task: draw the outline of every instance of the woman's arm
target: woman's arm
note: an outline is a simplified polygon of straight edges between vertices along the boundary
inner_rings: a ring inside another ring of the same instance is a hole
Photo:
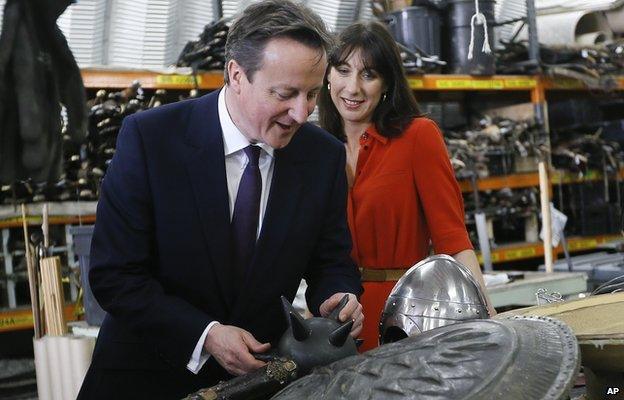
[[[489,297],[480,267],[477,257],[475,253],[472,249],[466,249],[452,255],[455,260],[464,265],[468,267],[477,281],[480,285],[486,299],[487,307],[491,317],[497,314],[493,306]]]

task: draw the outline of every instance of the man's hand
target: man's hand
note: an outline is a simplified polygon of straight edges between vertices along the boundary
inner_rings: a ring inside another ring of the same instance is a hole
[[[255,339],[252,334],[245,330],[234,326],[227,325],[215,324],[209,331],[204,343],[205,350],[213,356],[218,362],[223,367],[230,373],[237,376],[251,372],[265,365],[265,363],[254,358],[251,353],[262,353],[267,351],[270,347],[269,343],[262,344]]]
[[[353,320],[354,322],[350,335],[355,338],[361,333],[364,318],[361,305],[354,294],[348,294],[349,300],[340,312],[339,317],[340,321],[344,322],[348,320]],[[322,303],[319,309],[321,316],[326,317],[330,314],[339,303],[346,293],[336,293]]]

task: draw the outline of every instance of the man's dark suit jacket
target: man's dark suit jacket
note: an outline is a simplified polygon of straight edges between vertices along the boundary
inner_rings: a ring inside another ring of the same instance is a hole
[[[197,342],[208,324],[213,320],[247,329],[261,342],[275,342],[287,327],[279,301],[282,294],[292,301],[302,277],[308,281],[307,301],[311,311],[316,314],[322,302],[336,292],[361,293],[360,276],[349,256],[351,243],[345,215],[346,202],[345,153],[342,144],[322,129],[305,123],[286,148],[275,151],[274,172],[268,203],[249,276],[245,282],[235,281],[229,260],[230,219],[222,134],[217,111],[218,90],[198,99],[181,102],[142,112],[126,118],[118,138],[117,151],[102,184],[90,257],[92,290],[103,309],[109,313],[102,325],[91,365],[79,397],[84,399],[157,398],[180,398],[202,387],[210,386],[227,376],[212,357],[196,376],[185,368]]]

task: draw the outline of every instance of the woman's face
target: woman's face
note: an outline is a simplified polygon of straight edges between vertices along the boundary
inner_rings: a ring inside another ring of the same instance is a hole
[[[377,71],[366,68],[363,62],[360,49],[355,49],[343,63],[331,68],[328,75],[328,81],[330,84],[330,94],[333,102],[344,121],[354,123],[370,123],[374,111],[382,97],[385,90],[385,85],[382,78]]]

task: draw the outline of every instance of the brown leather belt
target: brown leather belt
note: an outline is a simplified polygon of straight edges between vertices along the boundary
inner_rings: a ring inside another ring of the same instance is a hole
[[[360,268],[361,275],[364,282],[378,282],[393,281],[397,281],[404,275],[408,268],[388,269],[362,268]]]

